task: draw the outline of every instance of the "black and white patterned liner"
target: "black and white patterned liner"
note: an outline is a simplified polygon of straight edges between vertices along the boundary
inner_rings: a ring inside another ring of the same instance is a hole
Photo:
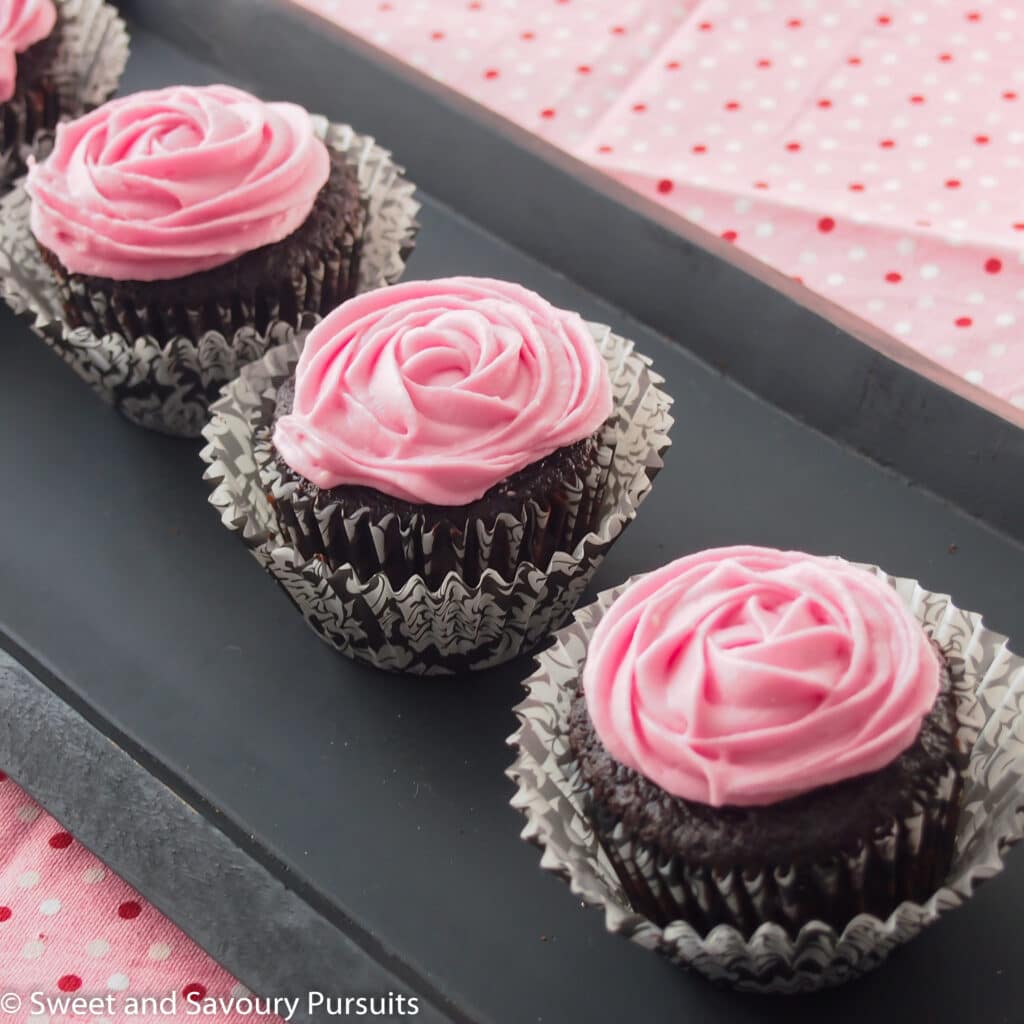
[[[333,573],[318,559],[305,560],[283,537],[267,499],[254,454],[256,436],[272,419],[277,388],[291,377],[301,348],[299,340],[272,350],[224,389],[224,397],[212,407],[202,458],[210,465],[204,477],[215,487],[209,501],[220,510],[223,524],[240,536],[260,563],[275,577],[319,636],[344,654],[382,669],[424,675],[488,668],[531,649],[567,618],[606,552],[632,519],[663,464],[662,455],[669,445],[671,398],[658,387],[662,380],[650,368],[650,361],[606,326],[590,324],[591,329],[607,363],[612,381],[618,430],[597,530],[586,535],[572,552],[557,552],[545,568],[524,562],[510,581],[488,569],[474,587],[451,573],[437,590],[429,590],[422,577],[414,577],[396,591],[382,572],[362,581],[348,565]]]
[[[866,567],[890,583],[952,662],[957,689],[959,733],[970,753],[952,867],[946,883],[923,905],[904,901],[885,921],[868,914],[857,915],[841,933],[821,921],[808,922],[794,938],[778,925],[762,924],[749,939],[725,924],[703,935],[681,920],[663,928],[632,910],[612,867],[597,841],[583,809],[583,784],[568,743],[569,711],[590,638],[601,616],[629,583],[600,594],[594,603],[577,611],[574,622],[556,634],[555,643],[540,656],[537,670],[526,682],[528,696],[516,709],[521,725],[508,741],[517,754],[508,774],[519,786],[512,802],[528,819],[521,836],[542,848],[541,867],[560,875],[586,903],[604,907],[606,927],[713,979],[747,991],[794,993],[837,985],[877,967],[893,949],[969,898],[978,884],[1001,871],[1006,850],[1024,834],[1024,660],[1009,651],[1006,638],[985,628],[979,614],[959,610],[948,596],[925,591],[915,580],[890,577],[875,566]]]
[[[61,119],[74,118],[106,101],[116,90],[129,55],[129,38],[125,24],[113,7],[102,0],[55,0],[60,15],[55,29],[59,38],[51,74],[59,93],[59,106]],[[29,155],[44,155],[52,144],[52,131],[35,131],[30,139],[26,112],[13,100],[6,105],[0,157],[0,186],[5,188],[23,171]]]
[[[40,256],[29,225],[30,201],[22,183],[0,202],[0,290],[13,310],[29,319],[34,331],[99,394],[135,423],[160,432],[185,437],[198,437],[208,418],[208,409],[223,385],[237,376],[242,366],[295,336],[294,325],[276,321],[263,333],[251,327],[242,328],[229,339],[218,331],[208,331],[196,341],[181,336],[162,344],[148,335],[131,342],[116,332],[100,336],[87,329],[64,325],[59,286]],[[343,153],[357,167],[361,193],[368,205],[360,259],[358,291],[364,292],[399,280],[418,231],[416,216],[420,207],[414,196],[415,186],[403,177],[402,169],[370,137],[357,134],[351,127],[314,116],[316,131],[330,147]],[[307,329],[317,318],[308,313],[304,325]]]

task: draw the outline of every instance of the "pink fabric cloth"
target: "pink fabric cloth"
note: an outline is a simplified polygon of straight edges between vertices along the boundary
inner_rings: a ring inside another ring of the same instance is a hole
[[[296,0],[743,248],[878,326],[975,385],[1024,409],[1024,345],[1019,341],[1024,315],[1024,203],[1019,185],[1024,154],[1024,9],[1008,0],[464,0],[390,0],[354,4],[346,0]]]
[[[241,996],[247,991],[172,924],[67,833],[10,779],[0,773],[0,1020],[14,1024],[75,1024],[131,1021],[142,1024],[215,1019],[222,1024],[276,1024],[278,1018],[230,1013],[214,1017],[186,1015],[185,992],[202,993],[202,998]],[[33,991],[50,996],[112,996],[115,1013],[74,1017],[64,1013],[35,1014],[29,997]],[[126,996],[164,996],[177,992],[178,1013],[135,1016],[124,1010]],[[22,998],[22,1007],[14,1011],[5,1001],[13,992]]]

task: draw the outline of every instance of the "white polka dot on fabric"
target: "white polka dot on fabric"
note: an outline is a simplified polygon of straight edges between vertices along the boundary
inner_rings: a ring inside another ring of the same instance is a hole
[[[31,804],[26,804],[18,809],[16,816],[18,821],[26,824],[35,822],[39,817],[41,813],[41,809],[37,805]]]
[[[21,950],[21,958],[32,961],[42,957],[46,949],[44,942],[40,940],[30,940],[24,944]]]
[[[45,916],[54,916],[61,910],[61,900],[54,898],[50,898],[40,903],[39,908],[39,912]]]
[[[16,878],[15,883],[20,889],[29,889],[34,887],[40,882],[40,875],[38,871],[30,870],[22,873]]]
[[[91,866],[82,873],[82,881],[87,885],[93,885],[102,881],[106,875],[105,869],[100,866]]]
[[[111,975],[108,979],[107,984],[108,989],[115,991],[121,991],[125,990],[129,987],[130,981],[126,974],[119,972]]]
[[[170,946],[163,942],[153,943],[149,948],[148,953],[148,958],[155,961],[163,961],[169,958],[172,951]]]
[[[85,949],[87,955],[93,958],[100,958],[106,955],[110,950],[110,943],[103,939],[94,939],[87,943]]]

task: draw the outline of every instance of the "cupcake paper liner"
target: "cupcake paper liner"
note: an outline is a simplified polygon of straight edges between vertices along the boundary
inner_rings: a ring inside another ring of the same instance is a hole
[[[948,595],[930,593],[913,580],[889,576],[876,567],[867,567],[892,585],[949,660],[957,707],[958,738],[968,752],[952,864],[944,883],[923,903],[904,901],[884,920],[866,913],[858,914],[840,931],[819,920],[809,920],[793,934],[774,922],[761,925],[749,935],[722,923],[704,934],[680,919],[662,927],[635,910],[586,812],[587,789],[568,743],[569,713],[591,636],[601,617],[628,584],[600,594],[595,602],[582,609],[540,657],[536,672],[526,681],[528,696],[516,709],[521,725],[508,741],[517,754],[508,774],[518,786],[511,803],[527,816],[522,836],[542,849],[541,867],[562,876],[585,902],[604,909],[606,927],[712,979],[748,991],[792,993],[836,985],[875,968],[896,947],[969,898],[979,883],[1001,871],[1005,852],[1024,835],[1024,660],[1009,651],[1006,638],[985,628],[980,615],[959,610]],[[942,824],[921,819],[900,823],[891,836],[881,835],[863,854],[898,866],[900,858],[917,847],[927,849],[933,829]],[[733,874],[708,872],[693,884],[698,899],[740,900]],[[650,887],[672,887],[652,866],[632,873],[641,893]],[[831,885],[825,864],[815,869],[814,884]],[[786,889],[794,880],[784,875],[767,880]],[[624,849],[618,859],[636,863],[638,855]],[[678,888],[670,897],[676,902],[685,896]]]
[[[0,202],[0,290],[12,309],[28,319],[34,331],[102,397],[135,423],[160,432],[183,437],[197,437],[208,418],[209,407],[225,383],[237,377],[241,367],[296,335],[296,324],[272,321],[264,332],[247,325],[230,334],[209,330],[195,340],[180,335],[164,343],[146,335],[130,341],[116,331],[101,336],[84,327],[72,327],[64,322],[61,287],[40,253],[29,223],[30,199],[21,183]],[[369,137],[358,134],[348,125],[330,123],[318,116],[313,119],[318,134],[356,166],[367,215],[358,262],[358,292],[366,291],[398,281],[414,245],[419,205],[413,194],[415,189],[389,155]],[[308,313],[299,329],[308,329],[317,318]],[[335,272],[325,266],[323,274]]]
[[[56,0],[58,19],[54,32],[57,37],[52,67],[47,70],[46,82],[28,90],[18,89],[12,99],[0,106],[0,186],[7,188],[16,176],[23,172],[29,155],[43,156],[49,149],[58,119],[76,117],[104,102],[115,92],[128,57],[129,41],[125,25],[113,7],[101,0]]]
[[[225,388],[223,399],[212,407],[202,457],[209,465],[204,477],[215,487],[209,501],[221,512],[223,524],[241,537],[258,561],[273,575],[320,637],[346,655],[381,669],[426,675],[487,668],[531,649],[567,618],[606,552],[632,519],[663,464],[662,455],[669,445],[670,402],[648,360],[606,326],[590,324],[590,328],[608,364],[613,388],[616,437],[606,462],[607,472],[595,525],[570,551],[557,551],[545,566],[521,562],[510,576],[488,568],[472,586],[452,571],[435,590],[416,574],[395,588],[383,571],[361,578],[350,563],[331,570],[319,556],[305,558],[282,532],[268,498],[258,462],[268,455],[256,451],[274,416],[276,391],[292,376],[302,347],[300,338],[271,351]],[[366,529],[381,561],[394,540],[390,523],[364,524],[357,515],[344,525],[346,530]],[[481,533],[478,543],[486,549],[492,538]],[[517,523],[509,516],[503,528],[514,531]]]

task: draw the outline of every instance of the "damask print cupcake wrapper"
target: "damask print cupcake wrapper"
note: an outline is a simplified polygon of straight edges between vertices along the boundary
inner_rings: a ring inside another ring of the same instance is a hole
[[[959,610],[948,596],[929,592],[911,579],[890,577],[877,567],[868,568],[890,583],[949,660],[957,694],[960,736],[970,754],[952,867],[946,883],[925,904],[903,903],[885,921],[867,914],[856,916],[841,933],[821,921],[809,921],[794,938],[778,925],[764,924],[749,937],[724,924],[703,935],[682,920],[662,928],[632,910],[609,858],[596,839],[583,807],[583,788],[568,742],[569,711],[593,629],[626,584],[600,594],[595,602],[576,612],[575,621],[556,635],[555,643],[540,656],[537,670],[526,682],[528,696],[516,709],[521,725],[508,741],[517,754],[508,774],[519,787],[511,803],[527,816],[522,836],[542,849],[541,867],[562,876],[585,902],[603,908],[607,928],[718,981],[749,991],[792,993],[837,985],[875,968],[896,947],[969,898],[978,884],[1001,871],[1006,850],[1024,834],[1024,660],[1008,650],[1006,638],[985,628],[980,615]]]
[[[28,318],[33,328],[97,393],[135,423],[160,432],[185,437],[197,437],[208,419],[208,409],[225,383],[235,378],[243,366],[296,335],[292,325],[275,321],[263,332],[246,325],[228,337],[217,331],[207,331],[196,341],[180,336],[162,345],[149,336],[131,342],[117,332],[100,336],[85,328],[71,328],[64,323],[58,283],[43,261],[29,226],[30,201],[21,183],[0,202],[0,291],[14,310]],[[313,117],[317,134],[356,166],[367,213],[358,271],[360,293],[398,281],[415,242],[419,204],[414,197],[414,188],[390,156],[369,137],[357,134],[351,127]],[[317,319],[310,313],[306,327]]]
[[[274,349],[242,371],[211,410],[211,422],[202,432],[209,443],[200,454],[209,467],[204,477],[215,487],[209,501],[220,510],[223,524],[240,535],[258,561],[275,577],[320,637],[346,655],[382,669],[431,676],[490,667],[529,650],[565,621],[603,558],[649,492],[669,443],[671,401],[646,358],[605,326],[591,324],[592,331],[610,370],[617,427],[607,461],[608,473],[596,526],[569,552],[557,552],[546,567],[521,563],[511,579],[488,568],[473,587],[451,572],[437,590],[430,590],[418,575],[396,590],[380,572],[363,581],[348,564],[332,573],[320,559],[304,559],[280,533],[260,472],[258,447],[274,416],[276,390],[292,376],[301,348],[299,338]],[[373,529],[373,542],[383,544],[387,523]]]
[[[6,188],[24,169],[28,155],[44,156],[49,148],[57,118],[74,118],[106,101],[116,90],[129,54],[129,39],[125,25],[113,7],[101,0],[56,0],[58,14],[53,67],[48,76],[56,85],[56,94],[48,99],[44,109],[37,106],[33,98],[19,91],[5,104],[4,117],[0,119],[0,187]]]

